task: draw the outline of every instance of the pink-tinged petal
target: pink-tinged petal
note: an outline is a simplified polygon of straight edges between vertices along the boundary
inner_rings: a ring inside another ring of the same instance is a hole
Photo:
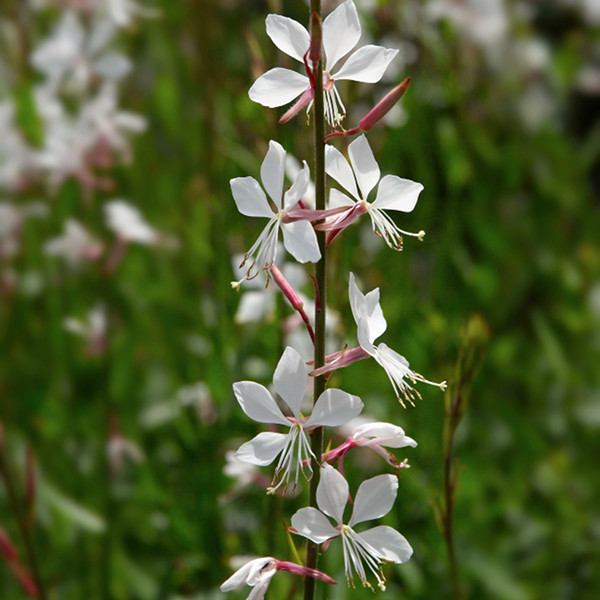
[[[349,80],[367,83],[376,83],[380,80],[390,63],[398,53],[398,49],[388,49],[383,47],[372,45],[367,45],[360,48],[352,54],[339,70],[331,75],[334,80]]]
[[[404,429],[391,423],[379,422],[365,424],[358,427],[353,430],[351,435],[357,442],[360,446],[375,444],[393,448],[397,448],[409,446],[413,447],[417,447],[417,442],[411,438],[405,435]]]
[[[314,370],[309,373],[309,376],[314,377],[319,376],[350,365],[359,360],[361,360],[372,357],[362,347],[352,348],[352,349],[330,355],[331,359],[324,366]]]
[[[257,577],[262,570],[273,568],[273,572],[276,572],[276,562],[274,558],[270,557],[263,557],[251,560],[245,564],[238,570],[220,586],[221,591],[226,592],[241,588],[244,585],[254,585]]]
[[[309,428],[319,426],[337,427],[347,422],[351,419],[359,415],[364,405],[360,398],[349,394],[339,389],[331,388],[324,391],[319,397],[316,402],[311,415],[304,425]]]
[[[269,14],[266,19],[266,31],[273,42],[281,51],[301,62],[310,45],[310,37],[308,32],[301,24],[294,20],[284,16],[273,14]]]
[[[235,396],[246,415],[257,422],[266,423],[273,423],[290,426],[289,420],[284,416],[271,395],[265,387],[257,383],[249,381],[243,381],[232,384]]]
[[[334,468],[330,464],[325,464],[321,467],[320,474],[320,480],[317,489],[316,495],[317,503],[322,512],[336,520],[337,524],[342,524],[344,509],[347,502],[349,490],[348,484],[343,476]]]
[[[303,167],[299,172],[296,177],[293,184],[289,190],[285,192],[284,197],[283,208],[287,211],[296,205],[305,195],[308,189],[310,181],[310,171],[307,163],[303,160]]]
[[[299,113],[302,109],[306,107],[312,102],[314,97],[314,93],[313,89],[309,87],[302,94],[298,99],[284,114],[278,121],[279,124],[284,124],[290,120]]]
[[[307,221],[298,221],[290,223],[282,223],[281,229],[283,234],[283,240],[286,250],[298,261],[302,263],[311,262],[318,262],[321,256],[315,232],[311,224]]]
[[[325,53],[325,58],[326,70],[330,72],[335,66],[337,62],[355,47],[361,36],[361,28],[356,8],[352,0],[347,0],[332,12],[323,22],[323,45]]]
[[[313,507],[306,507],[300,509],[293,515],[291,520],[292,526],[299,534],[318,544],[322,543],[330,539],[339,535],[339,531],[333,527],[327,518],[319,511]]]
[[[287,346],[279,361],[274,374],[273,379],[274,388],[279,395],[291,409],[293,414],[296,418],[300,418],[300,407],[304,394],[308,377],[304,361],[299,353],[294,349]]]
[[[237,207],[240,213],[246,216],[272,218],[274,215],[264,192],[258,183],[253,177],[248,176],[246,177],[240,177],[230,180],[231,191]]]
[[[358,191],[356,186],[355,179],[351,166],[341,153],[341,152],[332,146],[326,144],[325,151],[325,161],[326,173],[330,176],[355,198],[359,199]]]
[[[283,570],[294,574],[316,578],[331,584],[336,584],[337,582],[325,573],[312,568],[299,565],[286,561],[277,561],[277,570]]]
[[[411,212],[414,208],[417,202],[420,192],[424,189],[422,184],[392,175],[387,175],[382,178],[380,183],[375,201],[370,205],[374,208],[385,209],[406,212]]]
[[[262,432],[249,441],[243,444],[234,454],[234,458],[242,462],[249,463],[258,466],[266,466],[272,463],[277,456],[278,456],[285,446],[287,441],[287,435],[273,432]]]
[[[360,485],[355,497],[354,508],[349,524],[351,526],[369,520],[377,519],[388,513],[391,509],[394,503],[397,494],[398,484],[398,480],[394,475],[378,475],[365,481]]]
[[[375,550],[381,559],[395,563],[403,563],[409,560],[413,552],[412,548],[405,537],[392,528],[387,526],[378,526],[357,534],[361,539]]]
[[[271,140],[269,143],[269,147],[261,166],[261,178],[264,188],[271,199],[278,209],[282,209],[282,200],[286,153],[282,146],[278,142]]]
[[[355,174],[361,192],[362,198],[366,200],[369,194],[379,181],[380,177],[380,170],[369,144],[364,134],[351,143],[348,148],[348,152],[351,164]]]
[[[282,68],[275,68],[268,71],[258,78],[251,87],[248,93],[251,100],[264,106],[272,108],[282,106],[291,102],[311,86],[307,77],[301,74],[291,70]]]

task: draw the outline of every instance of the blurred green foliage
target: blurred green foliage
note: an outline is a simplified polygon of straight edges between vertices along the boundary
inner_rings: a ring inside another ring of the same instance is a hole
[[[26,445],[35,452],[38,491],[34,540],[50,596],[59,600],[219,598],[218,585],[232,572],[226,561],[235,553],[291,557],[283,524],[303,501],[267,497],[258,487],[230,492],[233,482],[222,473],[225,452],[259,431],[240,411],[230,389],[232,382],[255,374],[267,385],[282,348],[278,321],[243,327],[233,323],[238,297],[230,288],[232,253],[246,250],[259,229],[236,212],[229,188],[229,178],[257,174],[269,139],[276,139],[298,158],[310,160],[311,133],[303,117],[278,127],[279,112],[250,103],[246,93],[256,74],[286,61],[264,34],[264,15],[271,9],[307,21],[303,2],[187,1],[159,3],[160,17],[139,21],[123,48],[136,64],[122,97],[122,105],[147,117],[149,129],[135,141],[133,162],[115,170],[116,192],[99,192],[86,204],[76,183],[66,182],[49,201],[50,217],[25,223],[22,252],[12,264],[20,279],[17,293],[0,297],[0,416],[13,469],[22,475]],[[403,116],[394,126],[375,128],[368,136],[382,170],[424,183],[417,209],[402,220],[402,229],[428,231],[423,243],[407,238],[401,255],[375,244],[371,253],[364,250],[365,231],[356,224],[332,244],[330,302],[349,327],[339,335],[351,341],[356,333],[346,300],[349,269],[361,276],[364,291],[380,286],[388,327],[384,340],[407,357],[415,369],[435,381],[452,378],[462,324],[475,312],[483,316],[492,335],[454,446],[461,466],[455,517],[456,554],[467,598],[593,600],[600,595],[599,439],[600,421],[600,223],[599,204],[600,96],[578,86],[578,75],[599,47],[598,31],[564,3],[529,3],[532,16],[525,22],[514,17],[521,3],[506,2],[512,41],[542,40],[550,52],[543,71],[526,72],[521,53],[495,60],[448,20],[433,23],[424,19],[419,2],[378,1],[360,14],[375,43],[402,43],[397,81],[410,74],[413,83],[402,101]],[[396,403],[384,372],[364,361],[333,376],[330,382],[362,397],[369,415],[402,425],[420,444],[407,454],[413,468],[403,472],[397,506],[384,522],[396,526],[416,549],[411,562],[387,569],[389,598],[450,598],[445,548],[431,506],[442,492],[443,394],[427,387],[417,408],[404,410]],[[132,246],[114,277],[102,277],[93,264],[73,274],[41,252],[42,241],[59,232],[70,214],[101,231],[101,200],[119,196],[141,207],[148,221],[180,239],[179,251],[167,252]],[[100,357],[85,356],[83,343],[63,329],[66,315],[82,316],[100,301],[110,310],[108,352]],[[110,415],[117,418],[121,434],[141,447],[146,459],[111,476],[104,465]],[[207,383],[218,419],[203,418],[177,400],[177,389],[200,381]],[[362,102],[348,117],[350,127],[395,80],[381,86],[346,87],[347,106]],[[368,590],[347,590],[334,545],[322,563],[341,584],[325,592],[330,600],[371,596]],[[357,465],[346,464],[352,490],[384,465],[359,455]],[[18,91],[29,137],[40,135],[26,86]],[[274,579],[267,597],[292,598],[297,583],[283,575]],[[6,568],[0,564],[0,597],[11,600],[23,594]],[[21,544],[3,491],[0,487],[0,524]],[[522,105],[537,84],[544,93]],[[538,117],[527,123],[523,111]]]

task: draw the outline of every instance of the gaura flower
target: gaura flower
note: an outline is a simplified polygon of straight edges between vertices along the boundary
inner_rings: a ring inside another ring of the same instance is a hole
[[[44,246],[44,253],[50,256],[58,256],[63,258],[71,268],[75,268],[81,264],[84,260],[94,260],[100,256],[103,249],[102,244],[89,234],[87,230],[76,219],[67,219],[64,225],[64,233],[60,236],[51,239],[46,242]]]
[[[306,433],[314,428],[323,426],[336,427],[346,422],[359,414],[363,407],[361,399],[335,388],[326,389],[320,396],[314,406],[310,417],[305,417],[299,412],[308,378],[303,360],[299,353],[287,346],[278,364],[273,377],[274,389],[290,410],[293,416],[285,416],[268,390],[263,386],[255,382],[247,381],[238,382],[233,385],[234,393],[243,411],[252,419],[258,422],[281,425],[290,429],[288,433],[262,432],[239,448],[234,456],[239,460],[259,466],[269,465],[280,455],[275,471],[273,483],[279,482],[268,492],[272,493],[282,485],[286,486],[294,470],[294,487],[297,483],[299,474],[305,464],[312,475],[311,458],[315,458]]]
[[[352,0],[347,0],[336,9],[323,21],[322,30],[323,47],[325,58],[323,73],[323,83],[326,119],[331,127],[338,127],[347,112],[335,86],[337,80],[349,80],[375,84],[380,80],[392,59],[396,56],[398,50],[372,45],[366,45],[354,51],[340,67],[340,60],[353,50],[361,37],[361,29],[356,8]],[[312,105],[313,93],[309,77],[285,68],[274,68],[259,77],[249,90],[251,100],[271,108],[285,105],[300,97],[291,109],[280,120],[284,122],[295,116],[302,108]],[[283,52],[302,63],[310,45],[310,36],[306,28],[294,20],[280,15],[271,14],[266,17],[266,30],[273,43]]]
[[[385,459],[387,463],[396,469],[400,468],[402,464],[397,462],[395,457],[387,448],[400,448],[409,446],[413,447],[417,447],[417,442],[413,439],[407,436],[402,428],[393,424],[384,422],[369,422],[355,427],[347,438],[341,445],[334,449],[327,452],[323,457],[323,461],[333,462],[339,459],[341,461],[350,450],[357,447],[365,447],[370,448]]]
[[[422,239],[425,232],[411,233],[400,229],[384,210],[390,210],[404,212],[411,212],[415,206],[423,186],[419,183],[393,175],[386,175],[381,179],[381,173],[364,133],[348,146],[349,163],[339,150],[328,144],[325,149],[326,172],[349,193],[351,197],[333,187],[330,192],[329,201],[329,210],[347,206],[347,210],[323,224],[317,225],[317,229],[329,231],[328,242],[362,215],[366,213],[370,216],[373,230],[384,239],[389,247],[398,250],[402,249],[402,234]],[[375,201],[369,203],[367,199],[370,193],[378,185]]]
[[[365,295],[361,293],[356,284],[353,273],[350,273],[349,288],[349,299],[353,315],[357,325],[357,335],[360,347],[342,351],[326,357],[326,365],[311,372],[310,376],[318,376],[336,369],[344,367],[364,358],[373,357],[384,369],[389,378],[395,393],[400,403],[404,406],[403,399],[414,405],[415,396],[420,398],[420,393],[411,386],[418,381],[438,387],[442,390],[446,390],[447,382],[435,383],[430,381],[411,369],[407,360],[384,343],[375,346],[373,342],[385,332],[387,325],[379,301],[379,288],[374,289]]]
[[[245,584],[253,588],[246,600],[262,600],[270,583],[271,579],[278,570],[287,571],[296,574],[313,577],[332,584],[336,583],[332,578],[317,570],[299,565],[286,561],[280,561],[271,557],[262,557],[248,561],[220,586],[221,591],[225,592],[238,589]]]
[[[307,538],[318,545],[336,537],[342,537],[345,571],[348,585],[353,585],[353,571],[357,574],[363,587],[372,587],[367,580],[366,566],[375,575],[378,587],[385,591],[385,579],[380,566],[381,562],[403,563],[410,559],[413,551],[409,543],[400,533],[388,526],[378,526],[359,533],[354,530],[355,526],[362,522],[380,518],[390,511],[397,495],[398,481],[394,475],[381,475],[368,479],[361,484],[356,494],[350,520],[345,524],[343,514],[348,500],[349,486],[344,477],[330,465],[326,464],[321,467],[316,497],[319,510],[313,507],[306,507],[299,510],[294,514],[291,521],[294,532]],[[327,517],[331,517],[337,525],[332,525]]]
[[[284,247],[297,260],[302,263],[318,261],[321,257],[315,232],[311,224],[303,218],[302,213],[297,204],[306,193],[309,183],[309,169],[306,161],[290,189],[283,193],[284,176],[286,160],[286,152],[280,144],[270,140],[268,150],[261,167],[261,178],[263,186],[275,207],[271,206],[263,190],[255,179],[251,176],[234,178],[230,182],[231,190],[238,210],[244,215],[252,217],[262,217],[270,220],[250,250],[246,253],[241,267],[249,258],[253,259],[244,279],[231,284],[236,288],[246,279],[253,279],[259,272],[255,266],[258,262],[259,269],[268,269],[275,260],[277,252],[277,243],[280,229],[282,230]]]

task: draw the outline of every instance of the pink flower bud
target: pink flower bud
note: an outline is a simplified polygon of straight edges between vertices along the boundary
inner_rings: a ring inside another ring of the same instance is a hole
[[[322,36],[323,36],[321,19],[317,12],[313,12],[311,16],[310,29],[310,39],[309,58],[313,64],[318,63],[322,55]]]
[[[378,103],[368,114],[359,121],[358,129],[364,132],[369,131],[373,125],[374,125],[385,116],[394,105],[404,94],[410,83],[410,76],[393,89],[381,100]]]

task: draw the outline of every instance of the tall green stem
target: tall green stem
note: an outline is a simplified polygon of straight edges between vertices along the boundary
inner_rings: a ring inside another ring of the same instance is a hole
[[[315,201],[317,210],[325,210],[325,150],[324,141],[325,131],[323,85],[323,74],[322,59],[313,65],[315,79],[313,113],[315,165]],[[314,365],[316,369],[325,363],[325,338],[327,279],[326,273],[327,259],[326,236],[325,232],[316,231],[321,256],[321,260],[316,264],[315,271],[316,285],[318,294],[315,311],[315,334]],[[318,546],[312,542],[308,540],[306,558],[306,567],[316,568],[318,559]],[[316,491],[319,479],[319,467],[315,464],[313,477],[310,482],[309,503],[310,507],[316,507]],[[320,458],[322,451],[322,428],[318,428],[312,433],[311,447],[315,456]],[[316,583],[314,578],[306,577],[304,586],[304,600],[314,600]],[[314,403],[325,388],[325,377],[314,377]],[[311,0],[310,6],[311,14],[321,15],[321,0]]]

